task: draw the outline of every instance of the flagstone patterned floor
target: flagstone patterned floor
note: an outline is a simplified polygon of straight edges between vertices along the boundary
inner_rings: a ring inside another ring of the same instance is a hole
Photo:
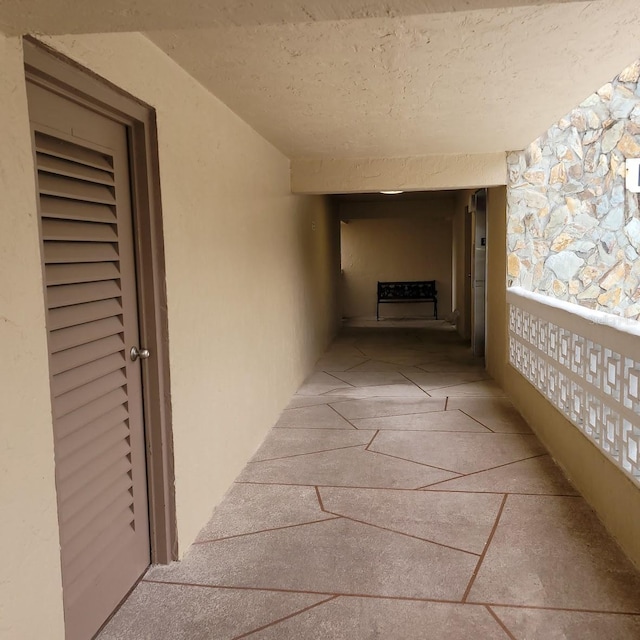
[[[640,578],[497,386],[451,331],[437,324],[434,329],[346,329],[317,364],[316,372],[306,380],[181,563],[152,568],[101,634],[99,640],[316,640],[327,639],[372,640],[630,640],[640,638]]]

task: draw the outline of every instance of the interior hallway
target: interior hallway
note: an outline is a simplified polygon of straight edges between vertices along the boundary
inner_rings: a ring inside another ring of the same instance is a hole
[[[99,636],[99,640],[347,639],[522,640],[627,640],[640,637],[640,577],[504,396],[453,331],[443,323],[432,323],[432,329],[345,329],[292,400],[181,563],[152,568]]]

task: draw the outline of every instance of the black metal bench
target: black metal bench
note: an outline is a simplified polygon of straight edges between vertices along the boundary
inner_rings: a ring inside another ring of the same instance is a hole
[[[434,308],[434,318],[437,319],[437,299],[436,280],[431,281],[382,282],[377,282],[377,308],[376,310],[377,320],[379,320],[379,305],[383,303],[416,303],[433,302]]]

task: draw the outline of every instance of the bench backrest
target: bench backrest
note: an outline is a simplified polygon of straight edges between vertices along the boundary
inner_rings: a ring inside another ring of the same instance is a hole
[[[396,299],[397,300],[410,299],[433,300],[437,298],[436,281],[415,281],[393,282],[378,282],[378,300]]]

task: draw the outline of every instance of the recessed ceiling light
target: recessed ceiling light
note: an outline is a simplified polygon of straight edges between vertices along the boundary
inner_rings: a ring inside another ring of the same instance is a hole
[[[381,194],[388,195],[396,195],[404,193],[403,191],[397,190],[390,190],[386,191],[380,191]]]

